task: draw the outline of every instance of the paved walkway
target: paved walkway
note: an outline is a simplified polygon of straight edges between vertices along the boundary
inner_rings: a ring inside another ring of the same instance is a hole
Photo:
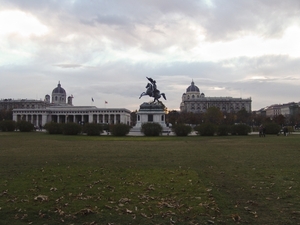
[[[136,132],[131,132],[133,131],[129,132],[128,136],[144,136],[144,134],[138,131]],[[163,136],[176,136],[174,132],[170,132],[169,134],[164,132],[162,135]],[[249,135],[255,135],[259,136],[259,132],[253,132],[249,133]],[[187,136],[197,136],[196,132],[194,131]],[[293,132],[288,135],[299,134],[300,134],[300,132]],[[282,134],[281,134],[279,135],[284,135]]]
[[[144,134],[138,131],[130,131],[128,135],[129,136],[144,136]],[[169,134],[166,132],[165,132],[161,135],[164,136],[176,136],[174,132],[170,132]],[[197,133],[194,131],[193,131],[187,136],[197,136]],[[248,134],[251,135],[257,135],[258,137],[259,133],[260,132],[252,132]],[[299,136],[300,132],[293,132],[288,135],[291,135],[296,134],[296,135],[298,134]],[[35,130],[38,132],[48,132],[44,129],[40,130]],[[102,135],[106,135],[105,131]],[[279,134],[282,135],[284,134]]]

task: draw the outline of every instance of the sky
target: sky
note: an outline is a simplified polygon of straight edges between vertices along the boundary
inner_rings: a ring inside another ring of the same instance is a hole
[[[179,110],[182,95],[192,81],[208,97],[219,97],[252,98],[252,111],[275,104],[300,101],[299,91],[300,85],[300,0],[292,0],[148,0],[0,0],[0,99],[44,99],[46,93],[50,95],[59,82],[66,91],[68,96],[73,95],[73,104],[77,106],[91,106],[111,108],[126,108],[133,111],[139,109],[139,105],[152,100],[148,95],[139,99],[140,94],[146,90],[147,76],[157,81],[157,88],[166,95],[167,99],[162,101],[169,110]]]

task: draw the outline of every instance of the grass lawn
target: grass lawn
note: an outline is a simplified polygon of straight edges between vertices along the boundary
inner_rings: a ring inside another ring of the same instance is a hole
[[[175,137],[171,136],[155,137],[123,137],[101,136],[97,137],[53,135],[38,132],[28,133],[0,133],[0,224],[83,224],[87,225],[104,224],[273,224],[300,224],[300,135],[258,137],[257,135],[218,137]]]

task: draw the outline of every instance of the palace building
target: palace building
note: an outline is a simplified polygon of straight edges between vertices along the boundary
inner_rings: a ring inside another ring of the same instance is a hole
[[[25,120],[30,122],[36,126],[42,125],[42,126],[49,122],[65,123],[69,122],[80,123],[94,123],[117,124],[119,123],[130,124],[130,110],[123,108],[98,108],[94,106],[73,106],[72,100],[73,96],[72,95],[67,97],[66,91],[62,88],[60,83],[58,83],[57,87],[53,89],[51,98],[47,93],[44,101],[38,101],[30,100],[32,101],[23,100],[24,104],[14,102],[15,106],[22,106],[20,107],[13,107],[13,120],[16,121]]]
[[[180,105],[180,110],[181,112],[185,112],[204,113],[210,107],[215,107],[219,108],[222,112],[231,113],[235,113],[243,109],[250,113],[251,111],[251,105],[252,101],[251,98],[243,99],[244,98],[222,97],[207,97],[203,94],[205,93],[200,93],[200,89],[195,85],[194,81],[192,81],[190,86],[187,88],[185,93],[183,93],[182,97],[182,101]]]

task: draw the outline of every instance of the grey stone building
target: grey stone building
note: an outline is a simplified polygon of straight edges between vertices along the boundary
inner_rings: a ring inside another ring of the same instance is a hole
[[[44,108],[50,105],[50,103],[48,103],[42,100],[26,99],[12,99],[8,98],[10,99],[1,99],[0,102],[0,110],[11,110],[17,108],[29,109],[38,108]]]
[[[72,96],[66,97],[66,92],[61,86],[60,82],[59,82],[56,88],[53,89],[52,94],[52,103],[50,100],[50,95],[46,94],[44,100],[27,99],[13,99],[9,98],[0,100],[0,110],[26,109],[43,109],[50,106],[56,106],[63,105],[68,106],[66,105],[72,106]],[[66,104],[66,100],[67,98],[68,102]]]
[[[39,104],[19,105],[23,107],[14,107],[13,112],[13,120],[16,121],[24,120],[30,122],[36,126],[42,125],[42,126],[49,122],[65,123],[69,122],[82,123],[80,122],[89,123],[96,123],[115,124],[119,123],[130,124],[130,115],[131,111],[127,109],[123,108],[98,108],[94,106],[73,106],[72,99],[74,98],[71,96],[67,97],[66,91],[62,88],[59,82],[57,87],[53,89],[52,96],[46,95],[44,101],[40,101]],[[52,100],[50,103],[50,98]]]
[[[180,111],[185,112],[204,113],[210,107],[215,107],[219,108],[223,112],[230,113],[234,113],[239,111],[243,109],[250,113],[251,111],[251,105],[252,101],[251,98],[244,98],[222,97],[206,97],[204,93],[200,93],[200,89],[195,85],[194,81],[192,81],[190,86],[186,90],[186,91],[182,96],[182,100],[180,106]]]

